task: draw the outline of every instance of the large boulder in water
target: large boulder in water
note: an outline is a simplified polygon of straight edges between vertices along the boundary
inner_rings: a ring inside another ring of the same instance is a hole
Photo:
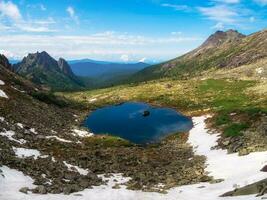
[[[147,110],[146,110],[143,112],[143,116],[146,117],[150,115],[150,112]]]

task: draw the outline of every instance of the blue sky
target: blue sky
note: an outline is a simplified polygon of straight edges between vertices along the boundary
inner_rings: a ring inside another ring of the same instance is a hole
[[[204,1],[196,0],[191,1],[185,0],[59,0],[48,0],[44,1],[38,0],[0,0],[0,52],[13,59],[20,59],[28,53],[45,50],[56,58],[61,57],[68,59],[76,59],[87,58],[103,60],[131,62],[138,61],[161,61],[170,59],[185,53],[201,44],[209,35],[218,30],[236,29],[246,35],[266,28],[267,22],[267,0],[208,0]]]

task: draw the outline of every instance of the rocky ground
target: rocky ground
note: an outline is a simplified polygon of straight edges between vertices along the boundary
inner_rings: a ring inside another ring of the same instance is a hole
[[[209,120],[209,128],[214,129],[221,132],[224,132],[218,141],[218,145],[217,148],[226,149],[228,150],[228,153],[239,153],[240,156],[246,155],[253,152],[267,151],[267,113],[259,113],[251,114],[240,112],[233,112],[227,114],[227,121],[229,118],[229,122],[221,123],[223,124],[218,125],[218,114]],[[240,125],[244,124],[245,125],[243,130],[235,130],[232,122],[236,125],[236,124]],[[232,126],[231,132],[227,131]],[[228,135],[227,136],[228,132],[233,134]]]
[[[212,180],[204,173],[204,166],[205,158],[201,156],[194,156],[191,147],[186,142],[186,134],[176,135],[166,139],[161,144],[145,147],[136,146],[120,139],[96,136],[74,139],[74,136],[68,135],[60,135],[53,131],[55,138],[50,134],[45,134],[21,124],[14,124],[3,118],[0,123],[1,155],[0,164],[22,171],[27,175],[33,178],[37,187],[31,191],[35,193],[62,193],[67,194],[105,183],[98,175],[104,174],[108,176],[113,173],[122,173],[124,176],[132,178],[127,184],[128,189],[134,189],[149,191],[163,191],[175,186]],[[25,156],[18,156],[17,150],[24,150]],[[30,150],[39,152],[38,155],[26,154]],[[82,174],[76,168],[85,170],[87,172]],[[22,188],[21,192],[27,192],[28,188]],[[157,187],[159,184],[164,185],[161,189]]]
[[[191,147],[186,143],[187,139],[187,134],[178,134],[165,139],[162,143],[144,147],[135,145],[121,139],[108,136],[95,136],[84,130],[78,130],[81,123],[85,116],[91,110],[88,107],[84,108],[80,105],[72,102],[52,95],[42,90],[29,82],[23,80],[0,66],[1,73],[0,76],[1,84],[0,89],[5,92],[6,97],[0,97],[0,166],[7,166],[13,169],[16,169],[33,178],[36,188],[31,192],[44,194],[49,193],[62,193],[67,194],[79,191],[105,183],[100,175],[108,176],[113,173],[121,173],[126,177],[132,178],[127,184],[127,188],[135,190],[156,191],[163,192],[167,189],[175,186],[212,180],[206,174],[204,170],[205,160],[204,156],[195,156]],[[21,192],[28,192],[29,188],[22,188]]]

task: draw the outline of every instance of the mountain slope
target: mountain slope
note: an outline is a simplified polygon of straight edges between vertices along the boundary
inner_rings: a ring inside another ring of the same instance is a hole
[[[137,73],[132,77],[132,81],[141,81],[160,78],[165,77],[172,77],[185,78],[198,75],[204,71],[214,68],[232,68],[241,66],[246,64],[250,64],[259,60],[267,57],[267,30],[265,30],[252,34],[248,36],[245,36],[233,30],[229,30],[225,32],[218,31],[209,37],[201,46],[194,50],[182,56],[162,64],[157,65],[149,67]]]
[[[30,54],[26,57],[19,63],[14,65],[14,69],[15,69],[17,73],[37,84],[49,87],[54,90],[71,90],[78,89],[82,87],[82,85],[78,78],[74,75],[69,65],[65,60],[61,58],[57,61],[51,57],[48,53],[44,52],[38,53]]]
[[[72,70],[76,75],[80,77],[84,84],[88,88],[97,88],[110,87],[110,86],[122,83],[135,73],[149,66],[149,64],[140,62],[138,63],[110,63],[102,61],[95,61],[86,59],[76,62],[72,61],[72,64],[70,64]]]
[[[87,62],[79,62],[70,64],[71,67],[74,73],[79,76],[91,77],[92,78],[109,74],[111,75],[119,73],[120,74],[129,74],[134,73],[145,68],[146,67],[150,65],[142,62],[136,63],[125,64],[121,63],[107,63],[93,62],[89,61]]]

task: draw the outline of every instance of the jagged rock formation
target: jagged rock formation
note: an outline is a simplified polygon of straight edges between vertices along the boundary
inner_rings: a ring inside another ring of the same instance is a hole
[[[69,65],[65,60],[61,58],[57,61],[48,54],[48,53],[44,51],[40,53],[38,52],[33,54],[29,54],[28,56],[23,58],[22,62],[19,63],[13,66],[15,70],[16,68],[16,72],[37,84],[47,86],[55,90],[70,90],[82,88],[82,84],[79,80],[73,73]]]
[[[1,65],[6,68],[10,70],[12,69],[12,67],[8,60],[4,55],[0,54],[0,65]]]

